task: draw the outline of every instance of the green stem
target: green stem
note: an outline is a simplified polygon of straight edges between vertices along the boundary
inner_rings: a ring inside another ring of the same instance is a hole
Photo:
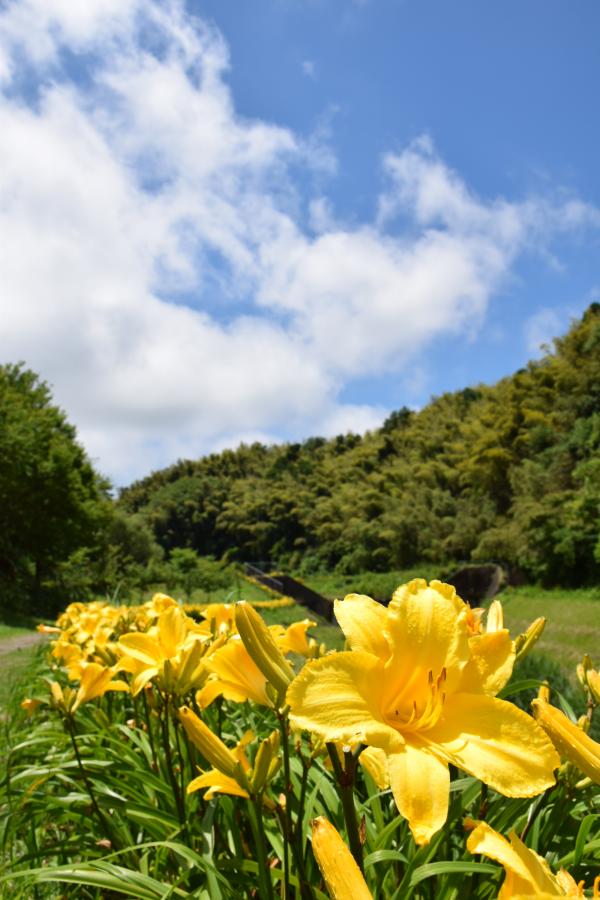
[[[273,891],[268,860],[266,838],[262,814],[262,805],[261,798],[254,797],[249,799],[248,804],[250,815],[250,821],[256,847],[256,851],[258,867],[259,885],[259,895],[262,900],[274,900],[273,895]]]
[[[152,756],[154,771],[158,773],[159,771],[158,761],[156,751],[154,740],[150,709],[149,709],[145,687],[142,691],[143,704],[145,719]]]
[[[183,829],[185,823],[185,815],[174,769],[170,743],[169,725],[170,719],[168,694],[165,693],[164,697],[163,720],[162,724],[163,736],[163,741],[167,771],[171,786],[180,823]]]
[[[279,725],[281,733],[284,767],[284,775],[285,783],[284,788],[286,801],[285,806],[285,828],[283,829],[284,845],[283,850],[284,860],[284,886],[283,895],[285,900],[289,900],[290,896],[289,867],[289,845],[293,830],[291,810],[291,799],[293,794],[291,782],[287,720],[283,714],[278,714]]]
[[[72,717],[68,716],[65,719],[66,726],[70,737],[77,763],[94,811],[99,821],[105,835],[114,844],[112,830],[109,823],[100,809],[90,782],[84,768],[75,737],[74,724]]]
[[[302,756],[302,762],[303,768],[298,813],[296,823],[295,834],[294,855],[298,872],[300,884],[300,889],[302,900],[313,900],[314,894],[311,886],[307,879],[306,874],[304,847],[304,835],[303,831],[304,811],[308,781],[308,776],[310,765]]]
[[[345,767],[341,765],[335,744],[330,742],[326,744],[335,775],[342,806],[348,839],[351,852],[360,870],[364,875],[362,843],[361,844],[353,793],[356,765],[359,752],[345,752]]]

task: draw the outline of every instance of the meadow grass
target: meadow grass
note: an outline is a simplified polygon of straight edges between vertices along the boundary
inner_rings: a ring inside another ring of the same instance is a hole
[[[1,641],[7,638],[20,636],[21,635],[30,633],[30,629],[19,627],[15,627],[1,623],[0,624],[0,641]]]
[[[523,586],[516,588],[508,588],[499,596],[504,606],[506,623],[513,635],[523,631],[531,621],[540,616],[546,617],[547,623],[543,634],[536,647],[537,651],[557,661],[567,672],[572,681],[575,677],[575,667],[582,659],[583,653],[588,653],[596,665],[600,664],[598,649],[600,630],[600,588],[578,589],[544,589],[533,586]]]

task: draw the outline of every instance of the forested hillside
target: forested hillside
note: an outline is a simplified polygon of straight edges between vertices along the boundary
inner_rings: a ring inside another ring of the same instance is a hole
[[[148,525],[165,551],[185,547],[221,558],[244,560],[271,560],[306,572],[332,566],[348,572],[402,568],[421,562],[460,560],[498,560],[519,568],[527,577],[547,583],[581,584],[598,578],[600,567],[600,304],[592,304],[579,322],[540,359],[492,386],[478,386],[435,398],[419,412],[402,409],[389,416],[382,428],[364,436],[348,435],[329,440],[315,437],[300,443],[266,447],[258,443],[193,461],[181,461],[122,490],[118,504],[125,513]]]

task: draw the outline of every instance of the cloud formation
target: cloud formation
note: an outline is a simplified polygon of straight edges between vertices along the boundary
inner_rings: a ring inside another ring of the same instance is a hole
[[[520,253],[541,245],[562,229],[597,223],[598,212],[577,200],[481,200],[439,157],[427,136],[384,158],[377,219],[353,226],[337,221],[326,195],[305,188],[335,174],[336,160],[326,140],[238,115],[227,81],[228,51],[222,35],[201,20],[190,18],[178,0],[14,0],[0,14],[0,247],[0,276],[3,286],[0,359],[25,361],[48,381],[101,469],[122,483],[178,456],[195,455],[248,438],[263,439],[373,428],[387,412],[384,408],[340,403],[340,393],[353,379],[405,369],[437,335],[476,330],[492,296]]]

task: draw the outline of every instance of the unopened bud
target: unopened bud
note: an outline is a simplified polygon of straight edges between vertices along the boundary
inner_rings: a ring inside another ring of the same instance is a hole
[[[515,641],[515,648],[516,660],[521,659],[530,652],[541,636],[544,630],[546,622],[545,617],[539,617],[534,620],[523,634],[519,635]]]
[[[273,637],[260,615],[245,601],[236,603],[235,621],[240,636],[249,655],[270,684],[274,687],[277,693],[277,704],[282,702],[288,687],[294,677],[294,672],[277,646]]]
[[[577,721],[577,725],[583,732],[587,734],[590,728],[590,721],[587,715],[581,715]]]
[[[587,686],[590,692],[594,704],[600,704],[600,673],[593,669],[589,669],[586,673]]]
[[[215,735],[195,713],[184,705],[178,711],[179,718],[182,723],[187,734],[191,741],[214,767],[227,776],[234,777],[235,770],[239,763],[235,756],[226,746],[217,735]]]
[[[550,702],[550,693],[551,695],[550,688],[548,682],[544,682],[538,689],[538,699],[548,703]]]
[[[251,777],[251,785],[253,793],[258,794],[262,793],[267,783],[267,778],[272,758],[272,747],[269,739],[264,739],[261,743],[257,751]]]

